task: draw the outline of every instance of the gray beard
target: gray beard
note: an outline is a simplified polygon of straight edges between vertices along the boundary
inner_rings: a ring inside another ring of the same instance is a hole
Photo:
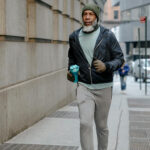
[[[98,22],[97,23],[97,18],[91,26],[87,26],[83,25],[83,27],[82,31],[86,33],[89,33],[94,31],[96,26],[97,26]]]

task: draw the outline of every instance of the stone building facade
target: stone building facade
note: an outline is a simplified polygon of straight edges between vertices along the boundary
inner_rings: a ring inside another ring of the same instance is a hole
[[[107,0],[104,6],[103,20],[102,24],[103,22],[103,25],[110,29],[115,27],[119,25],[120,21],[120,7],[119,3],[114,3],[114,0]]]
[[[80,13],[84,4],[93,0],[0,0],[0,144],[22,131],[52,112],[68,103],[75,98],[75,85],[66,80],[68,44],[68,37],[71,32],[81,26],[81,18]]]

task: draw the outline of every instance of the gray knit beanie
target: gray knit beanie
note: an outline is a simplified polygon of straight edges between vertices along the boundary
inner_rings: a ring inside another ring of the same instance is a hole
[[[83,12],[86,10],[90,10],[94,12],[99,22],[100,9],[99,6],[93,3],[89,3],[85,5],[82,10],[82,15],[83,17]]]

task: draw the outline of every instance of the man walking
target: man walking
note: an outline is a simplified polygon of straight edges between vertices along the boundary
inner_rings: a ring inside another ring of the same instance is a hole
[[[82,150],[94,150],[93,139],[93,121],[95,121],[98,143],[98,150],[107,150],[108,140],[108,135],[107,120],[112,97],[113,72],[120,68],[124,61],[123,54],[121,49],[113,33],[107,29],[100,25],[98,25],[99,17],[100,10],[98,6],[94,4],[86,4],[82,10],[82,14],[83,26],[79,29],[75,31],[70,35],[69,40],[69,46],[70,46],[68,54],[69,59],[69,63],[67,76],[69,81],[74,81],[74,77],[72,75],[69,70],[70,66],[75,64],[79,66],[79,75],[78,79],[79,79],[77,90],[77,98],[79,111],[80,123],[80,137]]]
[[[124,91],[126,90],[126,82],[128,73],[130,69],[129,68],[128,64],[125,64],[125,63],[121,66],[122,67],[118,69],[118,70],[120,77],[121,90],[122,90],[125,95]]]

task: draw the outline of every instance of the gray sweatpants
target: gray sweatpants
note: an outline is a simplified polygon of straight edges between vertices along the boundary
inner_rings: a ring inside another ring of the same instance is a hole
[[[111,103],[112,95],[112,87],[98,90],[91,90],[81,85],[79,85],[77,89],[77,101],[79,110],[80,124],[80,139],[82,150],[94,150],[93,137],[93,119],[95,122],[97,135],[98,145],[98,150],[107,150],[108,140],[108,135],[107,120],[110,107]]]

